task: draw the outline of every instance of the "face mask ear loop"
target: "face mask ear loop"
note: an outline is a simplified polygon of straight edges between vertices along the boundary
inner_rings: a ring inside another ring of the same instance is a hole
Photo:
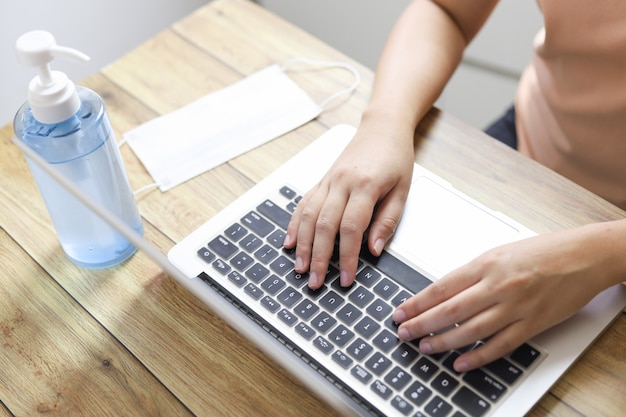
[[[329,68],[342,68],[351,72],[354,77],[354,82],[349,86],[333,94],[317,105],[323,109],[331,102],[337,98],[345,94],[349,94],[356,90],[361,80],[360,72],[353,66],[342,62],[326,61],[318,61],[305,58],[295,58],[286,62],[282,67],[282,71],[287,71],[287,68],[293,64],[299,62],[314,66],[319,66]]]
[[[155,182],[155,183],[148,184],[139,188],[138,190],[133,191],[133,195],[135,196],[143,192],[151,189],[160,187],[160,184],[159,184]],[[119,149],[120,148],[126,144],[127,144],[127,139],[125,138],[120,141],[119,141],[117,145]]]
[[[145,185],[134,191],[133,190],[133,195],[135,195],[135,196],[143,192],[151,189],[160,187],[160,185],[159,184],[155,182],[155,183]]]

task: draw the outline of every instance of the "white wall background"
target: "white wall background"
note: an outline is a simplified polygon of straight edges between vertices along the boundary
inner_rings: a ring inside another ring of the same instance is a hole
[[[501,0],[490,20],[467,50],[464,62],[456,73],[438,102],[437,106],[482,129],[510,105],[514,97],[518,78],[530,57],[532,38],[542,26],[542,18],[535,1],[525,0]],[[396,19],[410,0],[319,0],[312,1],[281,0],[257,0],[264,6],[291,21],[369,67],[374,69],[387,36]]]
[[[29,30],[40,29],[51,31],[60,45],[73,47],[82,51],[91,57],[91,61],[86,64],[71,62],[54,61],[53,68],[65,72],[75,81],[79,81],[90,74],[99,70],[126,52],[179,19],[207,2],[207,0],[108,0],[104,1],[88,0],[0,0],[0,127],[10,122],[18,108],[26,99],[28,83],[35,74],[33,69],[20,66],[15,59],[14,50],[14,43],[21,34]]]
[[[11,121],[17,109],[25,101],[28,82],[34,75],[34,70],[20,66],[14,57],[13,46],[16,39],[25,31],[36,29],[48,30],[55,35],[59,44],[76,48],[91,56],[92,60],[87,64],[57,61],[53,68],[66,72],[73,80],[78,81],[107,65],[132,48],[198,7],[208,0],[0,0],[0,127]],[[482,128],[500,114],[513,100],[518,78],[530,56],[532,38],[543,23],[535,1],[501,0],[492,17],[467,52],[465,61],[456,73],[437,104],[441,108],[478,127]],[[256,0],[262,5],[291,21],[352,57],[373,69],[392,25],[409,0]]]

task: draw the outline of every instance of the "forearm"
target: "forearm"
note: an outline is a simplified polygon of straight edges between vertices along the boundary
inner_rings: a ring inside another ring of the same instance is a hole
[[[363,115],[364,119],[382,117],[395,124],[413,130],[428,111],[439,96],[460,62],[466,46],[483,24],[496,2],[488,0],[475,1],[470,7],[459,5],[465,2],[452,2],[448,5],[443,1],[414,0],[406,9],[392,30],[377,67],[373,91],[369,104]]]
[[[588,239],[587,245],[590,259],[597,259],[598,263],[597,274],[594,278],[598,285],[598,292],[611,286],[622,282],[626,283],[626,219],[614,221],[594,224],[581,228],[581,239]]]

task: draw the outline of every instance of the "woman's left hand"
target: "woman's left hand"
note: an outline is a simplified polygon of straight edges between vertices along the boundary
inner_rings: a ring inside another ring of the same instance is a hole
[[[602,290],[624,278],[613,279],[623,273],[624,262],[610,236],[612,222],[539,236],[512,243],[490,250],[469,263],[455,270],[400,305],[394,313],[394,320],[400,324],[398,334],[401,340],[420,339],[420,350],[427,354],[459,348],[489,338],[484,345],[459,356],[454,363],[455,370],[461,372],[480,367],[510,352],[535,335],[573,315]],[[603,278],[612,271],[616,273],[609,279]],[[446,328],[451,329],[436,334]]]

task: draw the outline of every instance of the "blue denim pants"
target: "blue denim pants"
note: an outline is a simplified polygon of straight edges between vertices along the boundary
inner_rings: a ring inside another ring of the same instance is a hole
[[[515,109],[512,104],[502,116],[485,129],[484,132],[514,149],[517,149],[517,137],[515,121]]]

